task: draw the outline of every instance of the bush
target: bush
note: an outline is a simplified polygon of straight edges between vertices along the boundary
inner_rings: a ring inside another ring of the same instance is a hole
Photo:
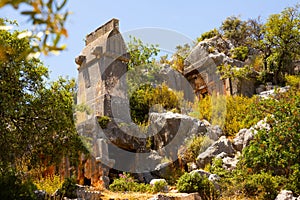
[[[42,190],[52,195],[56,190],[61,188],[63,184],[63,180],[62,182],[59,175],[54,175],[52,179],[50,176],[49,176],[40,180],[34,182],[34,183],[37,187],[38,190]]]
[[[209,168],[208,171],[213,174],[215,174],[222,178],[229,178],[230,176],[230,172],[227,170],[223,168],[223,162],[221,158],[215,158],[212,160],[212,164],[211,164],[207,167]]]
[[[155,88],[150,85],[144,85],[142,86],[131,95],[130,100],[130,105],[131,117],[135,123],[140,124],[146,123],[148,120],[148,115],[149,111],[154,105],[158,104],[163,108],[167,110],[177,109],[179,106],[180,102],[178,97],[175,92],[169,89],[167,85],[163,84],[161,85],[160,85]]]
[[[300,75],[286,75],[285,77],[286,81],[286,85],[288,85],[296,89],[300,89]]]
[[[264,117],[263,113],[256,115],[250,110],[256,109],[255,104],[258,100],[257,97],[250,98],[243,96],[207,96],[199,100],[195,101],[193,108],[193,113],[192,111],[191,116],[196,117],[200,119],[204,119],[208,120],[211,124],[216,125],[220,125],[226,136],[235,136],[238,131],[243,128],[249,128],[253,125],[257,123],[258,121]]]
[[[247,59],[249,50],[247,46],[240,46],[238,47],[237,47],[231,50],[233,60],[234,59],[236,59],[241,61],[245,61]]]
[[[260,173],[258,174],[248,175],[243,185],[243,192],[244,192],[246,196],[250,197],[251,196],[255,196],[259,198],[257,199],[267,199],[265,200],[271,199],[275,199],[282,186],[282,185],[285,181],[284,178],[277,176],[272,176],[271,174],[267,173]]]
[[[163,180],[162,180],[155,182],[153,186],[152,191],[155,193],[160,192],[164,192],[167,186],[167,182]]]
[[[206,39],[209,39],[218,35],[220,35],[219,31],[217,29],[213,29],[209,31],[204,33],[199,37],[197,38],[197,42],[200,42]]]
[[[213,184],[213,183],[210,182],[206,176],[201,176],[199,173],[195,172],[187,173],[186,171],[178,180],[176,186],[179,192],[183,192],[188,193],[198,192],[203,199],[217,199],[217,192]]]
[[[152,191],[152,187],[148,184],[140,183],[135,182],[133,178],[129,174],[125,173],[121,174],[119,174],[119,178],[115,179],[114,179],[113,183],[109,185],[109,189],[112,191],[116,191],[125,192],[129,191],[136,192],[150,192]]]
[[[8,171],[0,174],[0,199],[9,199],[16,200],[20,199],[25,200],[29,200],[36,199],[34,192],[37,188],[33,183],[31,180],[22,180],[21,176],[12,171]]]
[[[288,184],[284,187],[292,188],[294,193],[298,195],[300,194],[300,186],[299,182],[300,168],[299,162],[300,158],[300,131],[300,92],[291,90],[289,92],[278,94],[277,99],[269,99],[259,102],[256,107],[257,114],[264,113],[270,113],[267,118],[267,122],[270,126],[270,130],[263,129],[259,130],[252,141],[249,146],[244,149],[242,153],[242,158],[240,161],[239,168],[244,171],[249,171],[249,175],[256,174],[266,173],[287,178]]]
[[[206,136],[195,136],[188,140],[186,145],[187,147],[185,152],[184,153],[183,159],[187,161],[185,162],[191,162],[195,161],[198,155],[206,150],[212,143],[212,141]]]
[[[66,178],[63,183],[61,189],[60,188],[59,192],[63,197],[72,198],[77,198],[77,196],[76,189],[77,191],[76,180],[73,178]]]

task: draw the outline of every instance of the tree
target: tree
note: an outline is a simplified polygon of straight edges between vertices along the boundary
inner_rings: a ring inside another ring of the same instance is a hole
[[[46,82],[48,75],[48,71],[38,59],[28,57],[31,48],[30,43],[30,38],[26,37],[19,38],[21,32],[17,31],[11,32],[0,29],[0,43],[1,49],[0,53],[1,57],[0,62],[0,133],[0,173],[7,170],[12,169],[17,171],[28,170],[32,168],[59,164],[64,156],[71,158],[71,163],[77,161],[79,152],[85,152],[85,148],[76,132],[73,115],[73,97],[75,81],[73,80],[68,81],[62,78],[57,81],[50,84]]]
[[[284,82],[284,76],[287,72],[289,74],[293,73],[293,68],[292,62],[300,53],[299,45],[300,43],[300,29],[299,25],[300,21],[300,14],[299,9],[300,5],[299,4],[294,7],[289,7],[285,9],[279,14],[274,14],[269,17],[265,25],[263,30],[264,36],[263,45],[269,48],[267,52],[268,54],[265,58],[265,62],[267,65],[267,71],[274,74],[274,83],[279,84]]]
[[[242,21],[239,17],[233,16],[226,18],[226,20],[222,22],[222,24],[220,28],[223,33],[224,37],[232,41],[235,46],[239,46],[245,44],[246,39],[248,36],[248,31],[247,23],[246,21]]]
[[[65,23],[69,15],[69,13],[66,8],[67,0],[61,0],[63,1],[55,0],[35,0],[31,1],[27,0],[0,0],[0,8],[7,6],[11,6],[18,11],[23,8],[25,8],[28,10],[20,11],[20,14],[30,17],[28,21],[32,23],[32,29],[26,34],[31,36],[31,38],[36,40],[36,45],[31,47],[32,52],[41,52],[47,55],[50,51],[59,51],[64,50],[66,46],[61,44],[60,43],[62,37],[67,37],[68,33],[65,27]]]
[[[128,92],[129,96],[142,85],[147,84],[153,84],[159,81],[157,77],[156,78],[161,67],[156,61],[155,56],[157,56],[159,52],[158,45],[148,44],[144,44],[141,40],[134,37],[130,37],[131,40],[127,44],[130,57],[128,64],[128,71],[126,75],[128,87]]]
[[[172,68],[180,72],[181,73],[183,73],[184,67],[184,61],[190,53],[191,49],[190,45],[186,43],[182,46],[180,45],[176,46],[176,52],[173,54],[171,64],[172,62]]]
[[[139,39],[130,36],[130,40],[127,45],[128,46],[128,50],[130,57],[128,64],[129,69],[131,69],[138,68],[138,67],[155,63],[155,56],[157,56],[159,52],[158,45],[152,45],[154,44],[147,45],[149,44],[143,44],[143,42]]]

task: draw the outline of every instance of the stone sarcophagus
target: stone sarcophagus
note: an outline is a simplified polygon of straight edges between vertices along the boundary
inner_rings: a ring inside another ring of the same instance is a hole
[[[107,186],[108,182],[108,169],[114,166],[114,160],[109,158],[107,144],[105,135],[97,120],[100,117],[107,116],[111,118],[117,118],[126,121],[130,118],[126,86],[126,77],[127,67],[126,46],[122,37],[119,31],[119,20],[113,19],[86,36],[85,46],[80,54],[75,60],[78,67],[78,82],[77,105],[83,105],[88,108],[91,112],[77,112],[76,115],[78,133],[86,139],[91,153],[91,158],[81,158],[82,164],[81,168],[78,173],[79,175],[79,181],[82,185],[84,180],[94,186],[103,185]]]

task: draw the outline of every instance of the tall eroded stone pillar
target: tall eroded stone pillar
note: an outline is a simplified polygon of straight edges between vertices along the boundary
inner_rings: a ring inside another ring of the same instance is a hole
[[[90,148],[91,158],[86,159],[82,157],[82,168],[79,179],[89,179],[92,185],[96,185],[103,184],[107,187],[107,182],[108,168],[113,167],[115,161],[110,159],[104,132],[98,123],[97,119],[105,116],[126,120],[130,117],[129,111],[126,86],[126,76],[127,68],[126,47],[123,39],[119,31],[119,20],[113,19],[86,36],[85,46],[80,54],[75,61],[78,66],[78,83],[77,104],[87,106],[92,113],[82,112],[76,112],[77,125],[77,129],[80,135],[87,138]]]

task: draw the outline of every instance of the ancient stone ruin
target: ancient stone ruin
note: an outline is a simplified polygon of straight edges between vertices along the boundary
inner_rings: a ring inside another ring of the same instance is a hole
[[[150,125],[146,133],[142,133],[137,125],[132,122],[130,116],[126,79],[127,63],[129,59],[125,43],[119,31],[119,23],[118,19],[113,19],[86,36],[84,48],[75,61],[78,66],[78,82],[77,105],[84,105],[89,108],[91,112],[76,112],[77,128],[91,154],[90,157],[81,156],[78,171],[78,184],[102,187],[107,187],[109,183],[109,177],[114,169],[116,174],[123,171],[134,171],[143,175],[142,179],[147,180],[146,174],[159,167],[164,157],[171,157],[177,158],[180,147],[186,138],[196,134],[210,133],[210,139],[217,140],[221,134],[211,134],[203,123],[196,119],[179,114],[152,114],[150,118]],[[185,61],[184,75],[174,72],[170,68],[162,70],[161,76],[167,83],[170,88],[185,90],[190,87],[193,95],[188,94],[185,98],[193,100],[194,93],[197,96],[210,94],[214,91],[218,94],[231,94],[235,93],[252,94],[254,88],[244,84],[229,89],[230,84],[229,80],[221,80],[217,72],[217,66],[226,63],[241,67],[244,63],[229,58],[220,50],[228,48],[229,43],[218,38],[213,38],[208,41],[200,42],[192,51]],[[220,48],[212,52],[209,47],[213,45]],[[153,143],[151,149],[146,146],[149,141]],[[168,148],[164,147],[170,144]]]
[[[215,37],[199,42],[192,50],[191,52],[185,60],[185,64],[183,72],[184,75],[192,86],[195,94],[199,97],[208,94],[212,94],[212,92],[216,92],[216,94],[233,95],[242,94],[246,96],[252,96],[255,92],[255,79],[251,79],[251,76],[247,79],[240,79],[232,80],[228,78],[221,80],[220,78],[220,74],[217,73],[217,66],[221,65],[226,64],[240,68],[249,63],[233,59],[228,56],[230,49],[235,47],[228,41],[216,35]]]
[[[112,117],[126,120],[129,115],[128,105],[127,101],[125,76],[122,76],[127,72],[127,67],[126,63],[128,59],[126,56],[126,47],[123,39],[119,31],[119,20],[113,19],[86,36],[85,46],[80,54],[75,60],[78,67],[78,83],[77,104],[85,105],[91,109],[91,113],[85,112],[76,112],[77,125],[77,129],[80,135],[86,138],[91,154],[91,158],[81,158],[82,165],[79,171],[79,180],[80,184],[90,184],[94,186],[103,185],[107,186],[109,182],[108,176],[109,168],[114,166],[115,160],[109,158],[108,149],[108,145],[105,139],[106,137],[98,123],[98,119],[104,116]]]

